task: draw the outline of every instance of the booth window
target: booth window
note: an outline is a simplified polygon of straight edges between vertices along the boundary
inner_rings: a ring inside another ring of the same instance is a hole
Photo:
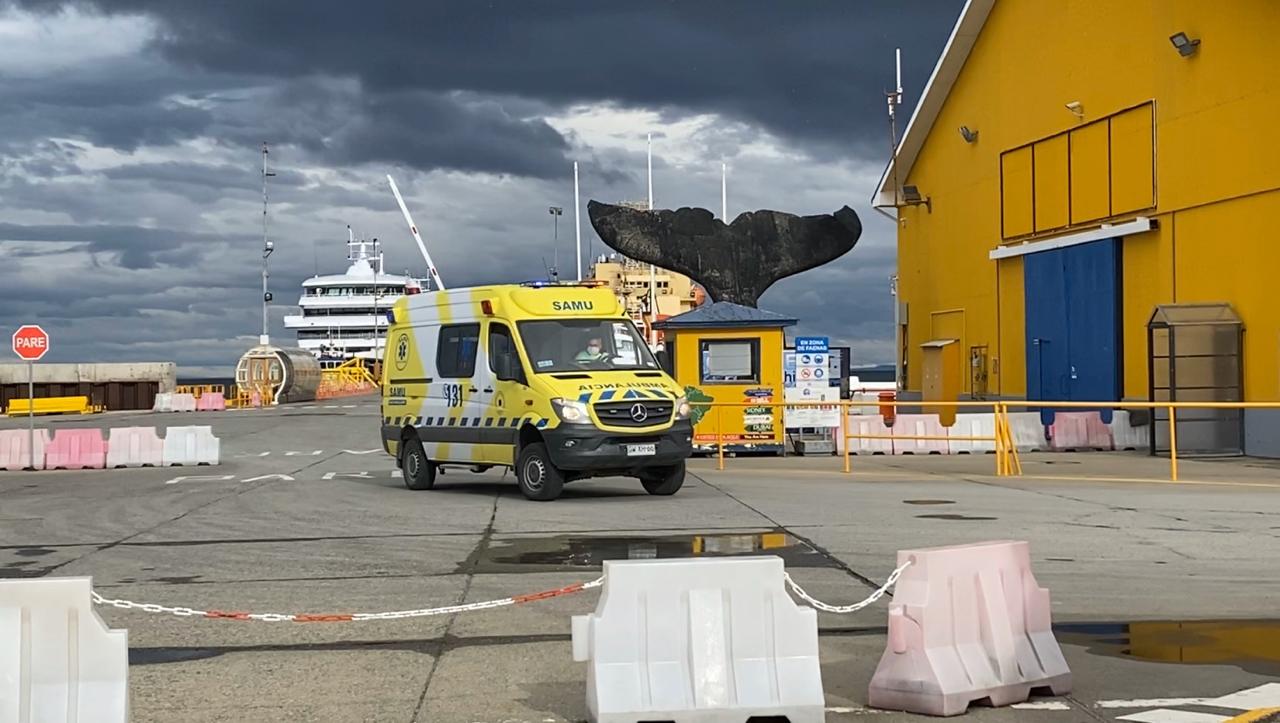
[[[702,384],[759,384],[760,358],[759,339],[740,339],[738,340],[705,340],[701,341],[700,368],[700,380]]]
[[[474,372],[480,329],[480,324],[464,324],[441,327],[437,349],[437,369],[440,376],[446,378],[471,378]]]

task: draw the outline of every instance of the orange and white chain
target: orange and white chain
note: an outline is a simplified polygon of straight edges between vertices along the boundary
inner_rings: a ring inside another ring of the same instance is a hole
[[[96,591],[91,592],[93,603],[123,609],[140,610],[145,612],[170,614],[181,617],[194,617],[271,622],[345,622],[400,619],[444,615],[490,609],[533,602],[571,594],[601,586],[605,579],[601,577],[589,582],[573,584],[562,588],[492,600],[432,608],[381,612],[313,614],[263,613],[212,610],[208,611],[105,598]]]
[[[908,560],[892,572],[883,584],[868,597],[860,602],[848,605],[838,606],[822,602],[812,597],[792,579],[788,572],[784,572],[784,580],[793,593],[816,609],[835,614],[845,614],[859,611],[879,600],[894,583],[912,562]]]

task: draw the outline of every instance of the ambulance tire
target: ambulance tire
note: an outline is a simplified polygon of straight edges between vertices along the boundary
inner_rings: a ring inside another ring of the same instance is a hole
[[[427,458],[420,440],[416,438],[411,438],[406,441],[401,465],[404,482],[407,488],[411,490],[430,490],[434,485],[436,474],[436,465]]]
[[[530,443],[521,448],[517,464],[516,475],[520,490],[528,499],[535,501],[551,501],[560,496],[565,480],[563,473],[553,465],[544,443]]]
[[[642,485],[650,495],[661,496],[667,496],[675,494],[682,486],[685,479],[686,464],[683,460],[675,465],[667,467],[660,467],[650,468],[642,471],[640,478]]]

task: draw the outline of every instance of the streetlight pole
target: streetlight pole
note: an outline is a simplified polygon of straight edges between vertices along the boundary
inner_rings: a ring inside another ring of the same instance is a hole
[[[267,143],[263,141],[262,150],[263,227],[262,277],[262,330],[259,343],[266,345],[269,341],[269,304],[272,300],[272,296],[268,290],[268,280],[269,276],[268,259],[273,251],[273,243],[268,240],[267,224],[268,220],[268,207],[267,178],[277,174],[268,171],[267,161],[269,152]]]
[[[557,280],[559,272],[558,263],[558,219],[563,213],[563,207],[549,206],[549,213],[553,218],[553,274]]]

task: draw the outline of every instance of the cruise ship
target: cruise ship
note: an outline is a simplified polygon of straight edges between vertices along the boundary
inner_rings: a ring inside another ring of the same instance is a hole
[[[382,359],[387,324],[386,309],[407,293],[417,293],[426,287],[424,281],[407,275],[385,274],[383,253],[377,241],[357,240],[349,236],[348,249],[349,268],[342,274],[314,276],[304,281],[302,294],[298,303],[301,313],[284,317],[284,327],[297,332],[298,346],[315,355],[323,366],[332,366],[354,358],[366,360],[370,366]]]

